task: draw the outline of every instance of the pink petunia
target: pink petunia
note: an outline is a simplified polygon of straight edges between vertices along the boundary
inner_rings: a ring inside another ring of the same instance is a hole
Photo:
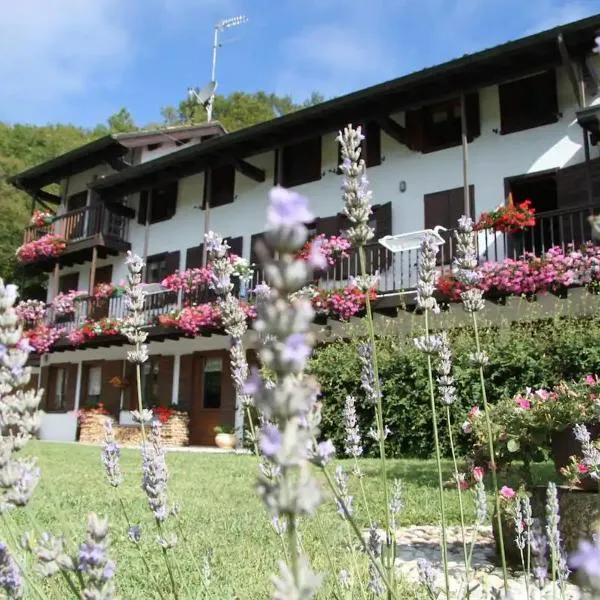
[[[468,415],[469,418],[472,419],[480,416],[481,412],[480,408],[478,406],[474,406],[469,410]]]
[[[584,464],[583,463],[579,463],[577,466],[577,470],[579,474],[587,474],[589,471],[588,467]]]
[[[483,479],[484,473],[484,469],[481,467],[477,466],[473,468],[472,473],[473,478],[477,481],[481,481]]]
[[[526,398],[522,396],[518,396],[514,399],[519,408],[520,408],[524,410],[530,410],[531,408],[531,402]]]
[[[594,375],[588,374],[585,378],[584,380],[585,384],[590,385],[595,385],[598,381],[598,377]]]
[[[499,491],[499,495],[503,498],[507,500],[509,500],[515,497],[516,493],[513,489],[507,486],[503,486]]]

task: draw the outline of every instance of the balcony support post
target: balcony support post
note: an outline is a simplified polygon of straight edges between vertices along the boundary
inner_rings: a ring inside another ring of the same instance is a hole
[[[54,264],[54,269],[51,288],[52,294],[52,298],[54,298],[59,292],[59,266],[60,268],[58,261]]]
[[[80,406],[81,390],[82,378],[83,364],[82,360],[77,363],[77,369],[75,390],[74,407],[74,411],[77,412]]]
[[[146,213],[145,226],[144,238],[143,259],[142,281],[145,282],[146,281],[147,263],[149,243],[149,231],[150,221],[152,210],[153,196],[153,192],[151,188],[148,192],[148,197]]]
[[[172,390],[171,405],[178,405],[180,383],[181,361],[181,355],[177,354],[174,357],[173,380],[172,385]]]
[[[95,282],[95,274],[97,262],[97,246],[94,246],[92,250],[92,259],[90,267],[89,284],[89,296],[93,296],[94,292]]]
[[[205,267],[207,263],[207,257],[206,234],[208,234],[210,230],[210,207],[212,192],[212,171],[208,169],[204,172],[205,182],[204,215],[204,236],[202,242],[202,267]]]
[[[463,177],[464,199],[464,215],[468,217],[475,217],[470,214],[470,198],[468,176],[468,152],[467,129],[466,111],[465,94],[461,92],[460,101],[461,127],[462,151],[462,165]]]

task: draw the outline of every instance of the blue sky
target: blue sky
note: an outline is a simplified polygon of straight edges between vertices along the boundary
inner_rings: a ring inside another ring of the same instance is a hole
[[[340,95],[469,53],[600,12],[600,0],[124,0],[20,0],[4,5],[0,22],[0,121],[35,123],[66,122],[91,127],[126,105],[139,125],[160,120],[160,106],[177,103],[185,94],[189,85],[201,85],[209,80],[212,27],[216,20],[244,13],[250,19],[246,25],[227,31],[218,57],[217,74],[220,92],[267,90],[303,99],[314,89],[329,97]]]

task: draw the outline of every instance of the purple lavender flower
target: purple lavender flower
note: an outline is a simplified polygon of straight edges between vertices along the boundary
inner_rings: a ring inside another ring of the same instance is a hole
[[[113,578],[115,571],[115,564],[108,556],[109,541],[108,534],[108,518],[101,519],[92,513],[89,517],[86,540],[80,545],[78,561],[78,569],[86,580],[85,587],[82,593],[83,600],[90,600],[102,598],[108,600],[113,598],[115,594],[115,588]]]
[[[420,246],[420,259],[418,267],[417,298],[417,306],[423,310],[430,310],[434,312],[439,312],[439,308],[437,302],[433,296],[435,290],[437,274],[436,273],[436,257],[439,251],[437,242],[435,237],[429,234],[423,236]]]
[[[361,371],[360,378],[361,386],[365,394],[367,402],[374,404],[376,403],[379,396],[375,384],[375,376],[373,362],[373,349],[370,343],[364,343],[359,346],[358,352],[361,365]]]
[[[258,393],[262,387],[263,381],[259,371],[255,366],[250,369],[250,376],[246,380],[243,387],[243,393],[252,396]]]
[[[600,452],[592,441],[590,434],[585,425],[580,424],[576,424],[573,429],[576,440],[580,442],[582,447],[583,463],[588,469],[590,477],[597,480],[600,479]]]
[[[290,335],[285,339],[284,346],[281,355],[283,361],[289,365],[291,369],[297,372],[302,371],[304,368],[306,360],[311,354],[311,349],[307,342],[306,334],[298,332]]]
[[[352,515],[353,509],[352,505],[353,501],[353,497],[349,495],[348,486],[348,479],[347,475],[342,467],[338,466],[335,471],[334,479],[338,487],[339,499],[336,498],[336,504],[340,515],[344,520],[347,519],[347,515]]]
[[[142,451],[142,488],[146,494],[149,506],[158,521],[164,521],[167,517],[169,513],[167,502],[167,486],[168,472],[165,457],[165,450],[161,443],[160,436],[160,423],[157,421],[153,421],[149,443],[144,445]]]
[[[138,525],[130,525],[127,532],[129,541],[135,544],[139,543],[141,539],[142,533],[142,528]]]
[[[5,543],[0,541],[0,588],[4,590],[8,598],[13,599],[17,599],[23,597],[23,584],[21,574]]]
[[[382,597],[385,595],[386,589],[385,585],[377,568],[370,562],[369,565],[369,581],[367,585],[367,589],[372,593],[373,597]]]
[[[600,591],[600,545],[597,543],[592,543],[586,540],[581,540],[578,545],[578,549],[569,558],[569,566],[576,571],[577,579],[583,587],[587,587],[597,592]]]
[[[297,193],[278,186],[271,190],[269,197],[270,203],[267,210],[267,215],[268,223],[271,228],[277,228],[282,227],[287,228],[312,221],[314,217],[308,206],[308,200],[304,197]]]
[[[269,459],[273,459],[277,454],[281,448],[282,444],[282,434],[276,425],[269,423],[262,427],[259,436],[259,448],[262,454]]]
[[[317,445],[316,449],[313,453],[312,462],[320,466],[324,466],[331,462],[335,456],[335,448],[331,440],[325,440]]]
[[[359,430],[355,404],[356,400],[353,396],[349,395],[346,398],[345,406],[343,412],[345,436],[345,452],[349,457],[357,458],[361,456],[363,452],[362,442]]]
[[[123,479],[120,467],[120,449],[115,441],[111,419],[105,419],[105,437],[103,451],[101,457],[102,462],[105,467],[108,480],[111,486],[118,487]]]
[[[533,561],[533,571],[534,579],[541,590],[544,586],[548,576],[548,568],[547,555],[548,543],[546,537],[543,533],[538,520],[534,518],[531,530],[531,550]]]
[[[417,565],[420,583],[426,588],[429,595],[433,598],[437,597],[436,584],[436,573],[430,562],[424,558],[417,559]]]
[[[315,269],[323,269],[327,268],[328,264],[327,258],[322,249],[322,240],[316,239],[312,242],[308,258],[308,263]]]

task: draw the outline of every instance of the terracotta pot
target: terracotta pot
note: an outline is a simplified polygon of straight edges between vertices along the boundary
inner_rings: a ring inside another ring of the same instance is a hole
[[[224,449],[232,449],[236,447],[237,440],[234,434],[228,433],[218,433],[215,437],[215,442],[218,447]]]
[[[581,444],[575,438],[572,426],[565,429],[554,433],[553,432],[551,442],[551,455],[557,472],[560,476],[560,469],[569,465],[571,456],[582,456]],[[598,490],[598,482],[589,477],[583,477],[577,488],[587,490]],[[600,424],[586,424],[592,440],[600,438]]]

